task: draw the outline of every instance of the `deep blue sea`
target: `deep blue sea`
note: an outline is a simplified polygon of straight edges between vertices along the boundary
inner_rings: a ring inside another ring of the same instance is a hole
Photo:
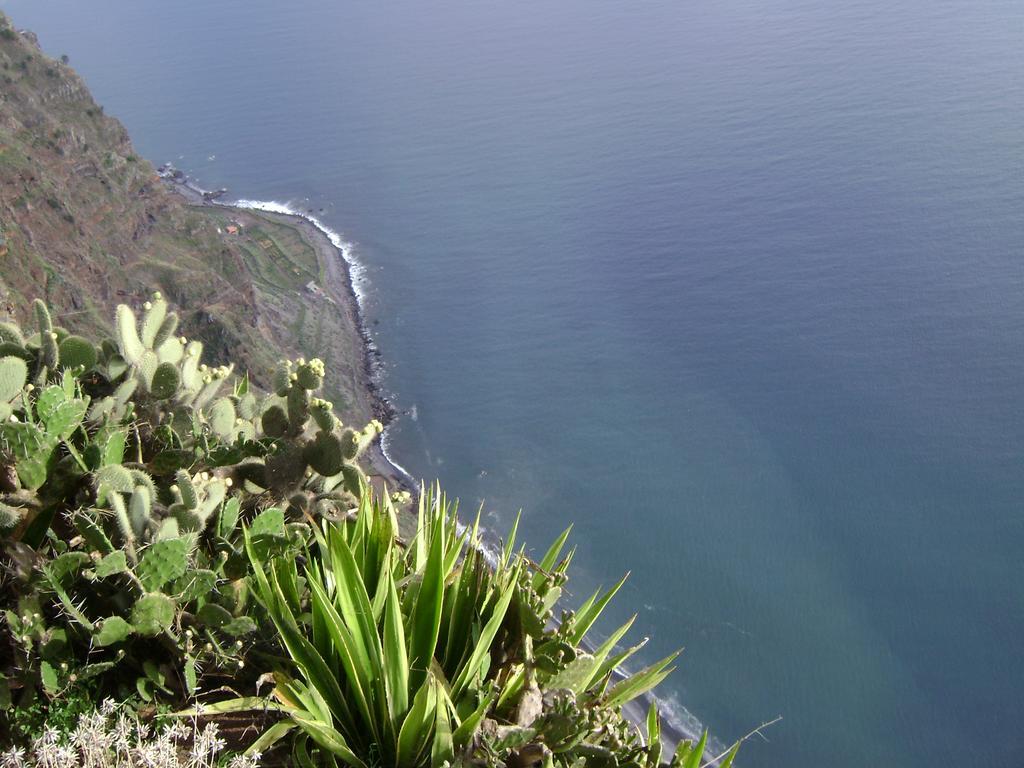
[[[404,414],[389,433],[392,455],[418,477],[438,478],[471,509],[484,500],[491,530],[504,531],[522,506],[525,536],[539,551],[572,520],[579,549],[574,600],[632,570],[609,618],[639,614],[638,633],[651,635],[648,660],[685,645],[680,667],[663,690],[726,743],[780,713],[785,719],[741,752],[744,767],[1024,766],[1024,5],[1018,0],[636,0],[460,0],[360,2],[0,0],[17,24],[33,28],[50,54],[68,54],[108,112],[124,120],[140,152],[154,162],[173,161],[209,187],[311,210],[350,241],[367,271],[367,315],[386,361],[385,384]]]

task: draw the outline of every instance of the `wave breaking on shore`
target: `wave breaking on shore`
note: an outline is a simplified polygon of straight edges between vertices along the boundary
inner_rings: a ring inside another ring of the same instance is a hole
[[[305,220],[325,235],[339,253],[348,270],[351,287],[356,300],[356,309],[359,316],[361,332],[367,347],[371,380],[379,390],[374,394],[390,406],[390,399],[380,390],[382,381],[378,347],[369,332],[366,322],[367,287],[369,283],[366,266],[355,256],[355,245],[314,215],[286,203],[248,199],[241,199],[229,203],[234,207],[292,216]],[[380,439],[380,450],[386,460],[414,488],[417,482],[411,472],[394,459],[390,451],[390,437],[386,422],[386,428]]]
[[[351,282],[361,313],[365,311],[367,274],[366,267],[354,255],[354,244],[346,240],[336,231],[330,228],[314,215],[296,208],[286,203],[248,199],[241,199],[229,203],[235,207],[287,215],[304,219],[321,231],[341,254],[349,269]]]

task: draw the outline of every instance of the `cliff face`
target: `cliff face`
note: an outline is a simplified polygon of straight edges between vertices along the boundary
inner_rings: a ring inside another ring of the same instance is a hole
[[[203,340],[210,363],[235,362],[264,387],[275,362],[283,356],[320,356],[331,368],[327,393],[354,419],[363,421],[380,414],[380,403],[372,396],[359,322],[337,253],[304,222],[226,208],[191,205],[157,176],[151,164],[135,154],[125,128],[96,104],[82,80],[65,64],[43,55],[31,33],[20,32],[0,13],[0,238],[0,317],[9,316],[28,326],[30,300],[39,296],[49,304],[57,324],[82,333],[108,332],[116,303],[141,304],[153,290],[161,290],[182,317],[182,333]]]
[[[27,328],[34,324],[28,313],[33,297],[45,299],[57,324],[86,335],[109,334],[116,304],[141,305],[155,289],[161,291],[181,317],[180,333],[204,341],[204,358],[211,364],[234,363],[260,387],[268,390],[271,372],[281,357],[321,357],[329,372],[323,389],[346,422],[360,426],[374,417],[388,419],[388,405],[376,396],[356,302],[343,261],[326,236],[306,221],[287,216],[191,203],[159,178],[151,164],[135,154],[125,128],[95,103],[81,79],[65,64],[43,55],[32,33],[18,32],[0,12],[0,319],[11,317]],[[368,454],[370,462],[394,485],[393,469],[375,445]]]
[[[22,320],[30,299],[40,295],[50,304],[59,324],[86,332],[108,328],[113,304],[139,302],[150,291],[159,288],[183,309],[184,331],[208,342],[212,357],[223,357],[226,350],[255,371],[269,364],[253,343],[260,336],[253,282],[244,278],[242,248],[218,233],[218,222],[189,206],[158,179],[151,164],[136,155],[124,127],[95,103],[81,79],[65,64],[44,56],[31,33],[18,33],[0,13],[0,227],[7,251],[0,259],[0,312]]]

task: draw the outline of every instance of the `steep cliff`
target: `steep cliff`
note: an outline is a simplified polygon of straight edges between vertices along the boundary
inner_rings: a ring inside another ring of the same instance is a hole
[[[384,406],[373,393],[359,318],[343,261],[322,234],[303,220],[219,206],[193,205],[159,178],[150,162],[136,155],[125,128],[94,101],[80,77],[65,63],[45,56],[31,32],[19,31],[0,13],[0,238],[0,315],[27,322],[31,298],[42,297],[51,308],[56,323],[81,333],[108,331],[113,308],[117,303],[140,304],[156,288],[169,298],[182,317],[182,333],[203,340],[211,363],[233,362],[264,386],[275,362],[283,356],[321,356],[336,372],[329,395],[354,423],[383,415]]]

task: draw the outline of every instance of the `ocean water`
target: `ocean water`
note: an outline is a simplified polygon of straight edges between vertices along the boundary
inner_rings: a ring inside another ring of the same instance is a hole
[[[140,152],[155,162],[173,161],[207,186],[308,209],[350,242],[366,270],[366,312],[387,364],[384,381],[404,414],[388,433],[394,457],[418,476],[441,479],[471,509],[485,500],[488,526],[500,533],[522,506],[524,534],[539,551],[572,520],[578,549],[575,599],[632,571],[604,626],[638,612],[637,633],[651,635],[647,661],[685,645],[679,668],[663,691],[726,743],[780,713],[785,719],[744,749],[741,765],[772,767],[1024,765],[1024,410],[1024,4],[1002,0],[847,1],[761,0],[330,2],[4,0],[0,7],[38,33],[47,52],[68,55],[109,112],[124,120]]]

